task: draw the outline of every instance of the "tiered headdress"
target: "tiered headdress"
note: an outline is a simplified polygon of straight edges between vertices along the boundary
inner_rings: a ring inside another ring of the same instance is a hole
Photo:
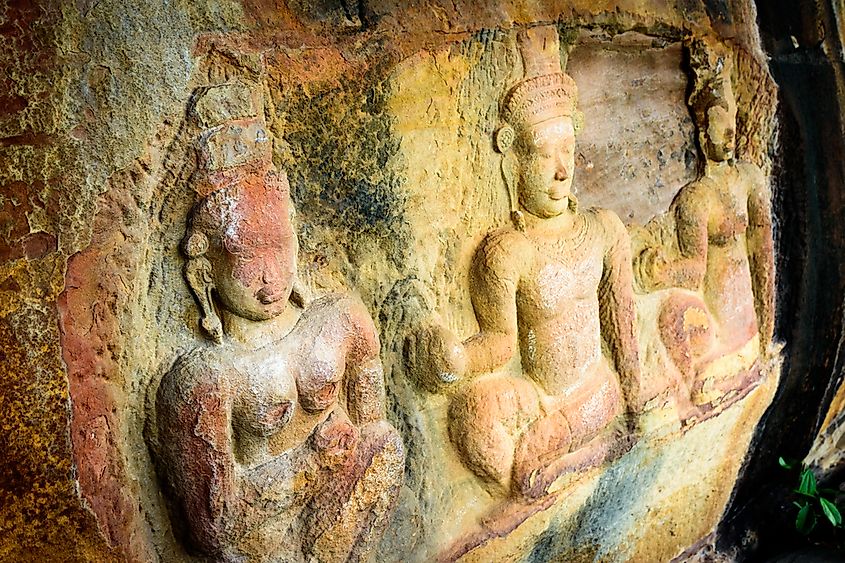
[[[543,26],[520,30],[517,35],[517,45],[523,62],[524,78],[510,89],[504,99],[501,114],[503,124],[495,133],[494,145],[497,151],[504,154],[508,153],[516,139],[518,132],[523,132],[529,127],[556,117],[571,117],[576,130],[580,128],[582,117],[576,108],[577,100],[577,88],[574,80],[561,69],[559,36],[556,26]],[[511,205],[511,216],[518,229],[524,230],[524,220],[518,208],[515,181],[506,177]],[[507,175],[503,159],[503,174]]]
[[[731,82],[731,74],[733,66],[733,62],[730,51],[722,44],[710,36],[693,39],[688,44],[690,59],[690,65],[694,75],[693,87],[688,99],[688,104],[699,119],[700,124],[705,123],[706,114],[709,108],[716,106],[721,106],[728,110],[732,109],[733,99],[733,92]]]
[[[193,182],[193,188],[201,198],[207,196],[231,183],[231,177],[242,175],[245,167],[264,165],[270,167],[272,147],[264,120],[260,93],[256,87],[239,82],[234,82],[197,89],[189,115],[200,130],[196,138],[196,147],[199,157],[199,168]]]

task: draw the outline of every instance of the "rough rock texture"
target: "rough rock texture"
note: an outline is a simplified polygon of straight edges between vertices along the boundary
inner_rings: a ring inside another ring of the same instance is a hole
[[[0,57],[0,296],[0,406],[5,414],[0,475],[0,560],[191,560],[149,445],[159,384],[176,359],[203,340],[197,303],[184,280],[181,245],[194,197],[190,182],[197,165],[187,109],[195,88],[241,80],[261,85],[275,166],[288,174],[299,240],[298,272],[306,288],[315,295],[352,290],[359,295],[379,331],[390,422],[401,433],[406,452],[405,483],[377,553],[380,560],[403,561],[464,558],[468,560],[670,560],[712,532],[723,515],[756,425],[778,387],[777,361],[761,362],[762,378],[709,415],[683,427],[668,394],[658,385],[640,422],[640,439],[624,456],[579,472],[550,495],[522,504],[490,492],[464,464],[448,437],[448,397],[422,390],[406,368],[406,338],[434,316],[461,338],[478,331],[468,277],[474,254],[487,233],[508,224],[509,200],[491,138],[499,126],[502,95],[523,73],[516,42],[518,28],[553,23],[561,39],[561,57],[578,85],[585,126],[578,136],[575,179],[582,205],[607,207],[633,226],[663,214],[681,187],[696,178],[701,158],[693,115],[686,109],[690,72],[683,42],[691,36],[713,36],[733,52],[738,155],[767,172],[772,166],[773,134],[774,91],[758,40],[753,3],[739,0],[494,2],[270,2],[258,1],[8,2],[1,5],[0,32],[8,47]],[[662,360],[643,359],[658,380]],[[502,371],[519,377],[519,362],[511,361]],[[718,368],[734,373],[738,360]],[[656,305],[638,296],[644,310]]]

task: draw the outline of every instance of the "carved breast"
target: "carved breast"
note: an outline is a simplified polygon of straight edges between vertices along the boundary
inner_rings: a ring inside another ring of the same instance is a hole
[[[518,292],[518,318],[523,365],[527,372],[552,393],[561,393],[574,382],[591,371],[601,356],[599,308],[597,292],[603,268],[602,246],[590,222],[585,221],[583,229],[571,238],[552,241],[532,241],[535,246],[534,266],[520,284]]]
[[[740,194],[736,193],[741,186],[736,186],[729,190],[716,188],[716,208],[712,214],[708,230],[709,243],[719,246],[725,246],[736,240],[746,232],[749,222],[746,201]]]
[[[256,436],[268,437],[282,430],[292,419],[296,408],[297,398],[296,385],[285,358],[273,354],[264,348],[251,354],[231,359],[237,377],[234,419],[236,425]]]

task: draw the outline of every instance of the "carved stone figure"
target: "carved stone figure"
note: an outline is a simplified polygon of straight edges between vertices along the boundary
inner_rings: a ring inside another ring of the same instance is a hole
[[[647,291],[680,287],[665,299],[658,320],[661,338],[673,362],[680,372],[681,402],[686,404],[686,417],[698,412],[692,403],[710,402],[715,397],[701,393],[703,370],[714,360],[754,345],[753,358],[768,350],[772,342],[774,311],[774,268],[770,194],[762,171],[755,164],[735,160],[736,105],[731,84],[731,59],[724,47],[710,40],[698,39],[690,44],[691,64],[695,77],[694,88],[688,100],[699,126],[699,143],[705,158],[701,178],[679,190],[665,219],[654,221],[647,226],[634,264],[638,285]],[[741,390],[750,384],[754,376],[746,369],[715,386],[720,394]],[[759,334],[759,353],[754,340]]]
[[[572,193],[575,133],[579,118],[576,109],[576,87],[572,79],[561,71],[557,30],[551,26],[520,31],[517,38],[524,62],[525,78],[512,88],[503,102],[503,125],[494,136],[497,150],[502,153],[502,172],[511,195],[513,225],[490,233],[475,254],[471,274],[471,296],[480,331],[462,342],[442,326],[422,330],[409,343],[411,369],[436,389],[458,386],[449,410],[450,436],[465,462],[482,480],[528,498],[542,496],[560,475],[600,463],[623,443],[618,432],[628,430],[619,423],[627,416],[629,428],[638,404],[639,368],[635,330],[630,245],[626,229],[616,215],[602,208],[581,212]],[[490,373],[506,364],[519,351],[524,378]]]
[[[384,386],[377,333],[363,303],[347,295],[329,295],[306,305],[303,291],[295,289],[297,244],[286,176],[274,170],[258,97],[244,84],[226,84],[199,92],[191,114],[203,130],[199,137],[199,169],[192,182],[200,197],[192,212],[184,249],[189,261],[184,272],[202,310],[201,325],[216,343],[197,346],[176,361],[158,386],[155,407],[156,433],[151,445],[169,497],[174,500],[173,519],[195,551],[221,560],[354,561],[366,559],[388,520],[403,480],[404,452],[399,434],[384,418]]]

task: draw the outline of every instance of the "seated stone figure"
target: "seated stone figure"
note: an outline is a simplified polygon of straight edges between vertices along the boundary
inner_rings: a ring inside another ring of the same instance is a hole
[[[714,360],[743,352],[752,359],[767,351],[772,341],[774,312],[774,269],[770,196],[763,173],[755,164],[734,160],[736,117],[736,105],[731,84],[731,59],[724,47],[712,41],[701,39],[690,44],[691,65],[695,75],[694,88],[688,100],[699,125],[699,143],[705,158],[700,178],[681,189],[671,205],[668,216],[651,222],[638,238],[639,249],[634,264],[638,285],[647,291],[677,288],[664,301],[658,319],[660,335],[669,356],[680,373],[681,403],[686,403],[684,417],[698,414],[698,407],[716,400],[726,393],[741,391],[753,382],[755,369],[748,366],[726,369],[738,372],[717,383],[711,393],[704,392],[704,371]]]
[[[529,499],[544,495],[559,476],[603,462],[609,454],[625,445],[618,434],[629,431],[638,403],[639,367],[635,330],[630,245],[626,229],[614,213],[600,209],[578,211],[573,192],[576,87],[571,77],[561,72],[557,29],[547,26],[520,32],[517,37],[526,75],[506,96],[502,113],[505,124],[495,135],[496,149],[503,153],[502,171],[511,195],[513,225],[490,233],[475,254],[471,272],[471,298],[480,331],[462,342],[439,324],[418,332],[409,343],[411,370],[437,388],[457,386],[449,411],[449,433],[463,460],[482,480]],[[505,365],[519,349],[524,377],[485,375]]]
[[[399,434],[384,418],[384,386],[377,333],[365,307],[358,299],[343,295],[324,296],[301,309],[290,304],[292,299],[305,306],[301,291],[295,289],[297,241],[292,224],[287,177],[273,170],[270,147],[252,89],[240,84],[227,84],[199,93],[192,114],[204,130],[199,136],[199,169],[192,182],[200,197],[192,212],[183,250],[189,258],[185,274],[202,310],[201,325],[216,343],[196,346],[177,360],[158,386],[155,405],[155,436],[150,444],[173,507],[174,525],[182,528],[192,550],[221,561],[355,561],[367,559],[391,513],[403,479],[404,451]]]

